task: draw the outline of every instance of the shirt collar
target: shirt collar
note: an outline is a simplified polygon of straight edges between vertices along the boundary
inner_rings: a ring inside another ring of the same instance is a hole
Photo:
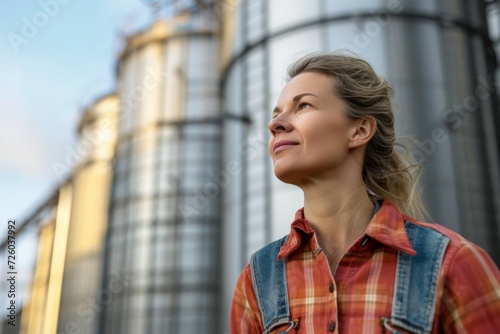
[[[408,239],[404,226],[406,217],[401,214],[394,204],[385,199],[379,209],[376,205],[375,213],[365,232],[365,236],[368,236],[387,246],[414,256],[416,253]],[[295,219],[292,224],[290,233],[286,242],[280,249],[278,256],[279,260],[289,255],[298,249],[303,242],[308,241],[311,249],[315,255],[319,247],[317,243],[316,237],[313,237],[315,232],[304,217],[304,209],[302,208],[296,212]]]
[[[412,246],[407,236],[405,228],[405,222],[409,217],[404,216],[396,207],[393,203],[388,200],[384,200],[381,207],[372,219],[365,232],[365,234],[385,245],[395,249],[412,255],[416,255],[416,252]]]
[[[283,246],[282,245],[278,254],[278,261],[285,257],[297,250],[303,242],[309,240],[311,249],[314,252],[317,248],[317,244],[316,239],[317,238],[313,237],[315,233],[314,229],[310,226],[308,222],[304,217],[304,208],[302,208],[297,211],[295,215],[295,219],[292,224],[290,233],[287,240]]]

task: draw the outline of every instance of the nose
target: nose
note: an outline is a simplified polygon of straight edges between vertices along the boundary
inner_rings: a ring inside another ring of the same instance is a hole
[[[283,113],[274,118],[269,122],[268,127],[271,133],[271,135],[275,137],[277,133],[282,132],[286,132],[290,131],[291,127],[290,123],[283,117]]]

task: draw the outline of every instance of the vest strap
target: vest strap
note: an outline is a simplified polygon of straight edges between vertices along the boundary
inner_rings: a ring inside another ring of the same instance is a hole
[[[265,330],[263,334],[267,334],[273,328],[281,324],[290,323],[290,317],[286,273],[286,257],[279,261],[277,260],[277,256],[281,247],[286,241],[288,236],[282,238],[269,244],[262,249],[252,255],[250,262],[250,266],[254,290],[256,295],[260,312]]]
[[[417,225],[406,220],[405,227],[408,238],[417,254],[413,256],[403,252],[399,252],[398,256],[394,297],[391,318],[391,324],[415,333],[431,333],[434,317],[437,295],[438,280],[445,252],[449,241],[448,237],[433,229]]]

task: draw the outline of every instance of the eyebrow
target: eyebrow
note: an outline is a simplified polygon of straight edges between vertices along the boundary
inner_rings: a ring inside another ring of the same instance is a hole
[[[315,97],[319,97],[318,96],[312,93],[301,93],[303,94],[299,94],[293,97],[292,101],[295,103],[301,99],[302,97],[310,95]],[[277,107],[276,106],[273,110],[272,114],[279,112],[280,112],[280,109]]]

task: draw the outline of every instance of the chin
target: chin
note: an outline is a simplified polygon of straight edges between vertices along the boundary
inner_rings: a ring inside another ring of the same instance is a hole
[[[281,181],[288,184],[297,185],[301,183],[301,180],[303,180],[305,175],[304,171],[302,171],[296,168],[285,168],[285,166],[276,166],[275,164],[274,170],[275,176]]]

